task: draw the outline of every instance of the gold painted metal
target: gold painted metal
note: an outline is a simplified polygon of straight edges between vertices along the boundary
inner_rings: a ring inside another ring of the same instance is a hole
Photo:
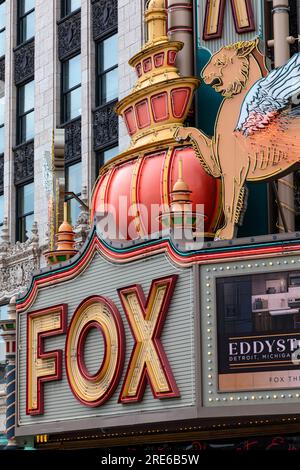
[[[99,301],[94,302],[77,311],[76,321],[73,320],[68,333],[68,341],[66,347],[66,357],[69,379],[72,389],[78,398],[86,403],[91,403],[99,399],[105,395],[115,374],[118,360],[119,351],[117,326],[110,312],[105,304]],[[85,378],[80,371],[78,365],[77,350],[81,332],[86,325],[94,321],[101,325],[102,332],[105,339],[105,359],[100,369],[92,380]]]
[[[44,378],[54,375],[56,371],[56,362],[54,357],[44,358],[39,358],[38,343],[37,339],[39,334],[60,328],[61,326],[61,317],[59,313],[53,312],[46,315],[42,314],[37,316],[29,316],[28,335],[28,382],[28,390],[27,405],[29,409],[33,411],[38,408],[38,378],[42,377]]]
[[[161,144],[168,140],[174,144],[174,130],[184,122],[190,109],[192,102],[194,90],[198,87],[200,80],[194,77],[181,77],[175,65],[168,64],[168,52],[176,53],[183,48],[183,43],[178,41],[170,41],[167,36],[166,31],[167,13],[164,0],[150,0],[145,16],[148,32],[148,40],[143,48],[141,52],[137,53],[129,62],[132,67],[136,67],[140,63],[148,59],[152,61],[152,68],[149,72],[141,74],[131,94],[123,99],[117,104],[115,109],[118,115],[122,115],[131,106],[135,109],[135,104],[145,99],[150,100],[152,96],[160,92],[166,92],[168,95],[168,108],[171,109],[171,90],[182,86],[190,89],[190,94],[184,115],[180,118],[175,118],[169,112],[169,119],[164,120],[163,125],[159,122],[155,122],[150,105],[149,106],[151,125],[144,129],[139,129],[131,138],[130,152],[137,151],[141,151],[146,146],[151,148],[155,144]],[[164,54],[163,65],[157,68],[153,66],[154,60],[154,56],[159,53]],[[122,158],[123,153],[117,159]]]
[[[131,160],[137,159],[134,170],[130,192],[134,209],[133,213],[135,225],[140,236],[144,236],[137,200],[138,171],[141,164],[140,159],[148,154],[153,154],[158,151],[166,153],[163,169],[161,175],[162,182],[161,186],[162,202],[169,209],[171,197],[168,178],[169,164],[176,148],[180,148],[184,146],[176,140],[176,133],[183,125],[191,108],[194,93],[201,80],[192,76],[182,77],[175,65],[176,54],[183,48],[183,42],[170,40],[167,35],[167,12],[164,0],[149,0],[145,16],[148,34],[148,39],[141,51],[136,54],[128,63],[136,69],[138,78],[132,92],[118,103],[115,108],[116,113],[125,119],[126,113],[132,112],[132,120],[136,123],[132,127],[131,143],[128,149],[102,166],[99,173],[99,179],[122,164]],[[161,94],[166,94],[168,113],[165,118],[155,121],[154,108],[151,104],[151,98]],[[187,89],[186,101],[182,103],[182,113],[181,117],[176,117],[173,109],[172,96],[173,91]],[[139,127],[136,106],[141,101],[147,102],[147,111],[149,115],[149,123],[143,128]],[[105,207],[106,186],[109,185],[109,178],[105,177],[101,183],[100,198],[100,206]],[[216,221],[219,221],[221,209],[216,216]],[[159,65],[154,64],[158,56],[160,60]],[[207,233],[204,235],[211,238],[213,234]],[[145,63],[150,64],[149,68],[145,67]]]
[[[207,31],[207,34],[210,35],[216,34],[218,30],[219,20],[219,15],[221,3],[221,0],[215,0],[214,2],[210,2],[208,9]]]
[[[246,1],[244,0],[233,0],[234,5],[235,9],[237,22],[239,27],[241,28],[245,28],[250,26],[249,15],[247,10]]]
[[[144,236],[144,232],[143,229],[139,210],[137,200],[138,202],[138,193],[137,195],[138,187],[138,179],[141,166],[142,162],[143,162],[142,158],[138,158],[136,161],[133,172],[132,176],[131,185],[131,203],[132,215],[134,218],[134,222],[137,233],[142,237]]]
[[[245,209],[245,181],[268,181],[292,171],[295,166],[299,164],[299,124],[297,118],[290,118],[287,113],[282,112],[278,119],[275,113],[266,116],[264,124],[259,122],[250,135],[246,135],[236,129],[244,101],[253,85],[269,73],[265,65],[264,58],[258,48],[258,40],[253,41],[241,42],[224,47],[214,55],[201,73],[205,83],[211,86],[224,97],[216,122],[214,136],[210,138],[198,129],[181,127],[175,133],[175,137],[180,141],[191,141],[205,171],[216,178],[221,178],[222,184],[222,201],[225,220],[223,227],[215,233],[217,239],[233,239],[236,232],[236,226],[240,221]]]
[[[136,366],[129,369],[125,379],[122,395],[127,398],[136,396],[138,392],[137,388],[141,381],[141,376],[144,370],[144,364],[147,363],[147,369],[154,391],[158,393],[166,393],[170,391],[170,386],[153,343],[152,339],[157,322],[162,306],[168,286],[165,284],[161,284],[153,291],[148,303],[145,318],[139,302],[136,292],[122,292],[121,295],[127,314],[129,318],[131,327],[138,342],[135,350],[135,354],[132,359],[131,364]]]
[[[73,256],[79,251],[75,249],[75,233],[72,228],[68,221],[68,205],[66,201],[64,204],[64,221],[60,226],[58,230],[57,239],[57,246],[56,250],[44,252],[44,256],[46,257],[48,264],[52,264],[61,262],[69,259]]]

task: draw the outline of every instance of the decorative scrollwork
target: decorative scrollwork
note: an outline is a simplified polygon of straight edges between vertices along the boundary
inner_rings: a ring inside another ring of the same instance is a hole
[[[117,0],[94,0],[92,7],[93,36],[95,41],[101,37],[101,36],[114,29],[117,29],[118,21],[118,4]]]
[[[1,57],[0,64],[0,79],[1,81],[5,81],[5,57],[3,57],[2,59]]]
[[[114,143],[118,141],[118,117],[114,110],[115,102],[109,104],[96,109],[94,112],[94,121],[93,125],[94,133],[94,146],[96,150],[97,150],[106,145]]]
[[[30,40],[32,41],[27,42],[14,50],[14,72],[15,84],[17,85],[30,78],[34,76],[34,40]]]
[[[14,180],[15,184],[20,184],[33,179],[34,175],[34,142],[30,141],[15,148],[14,151],[14,163],[15,167],[14,176],[15,174]]]
[[[77,120],[72,121],[64,126],[65,132],[65,161],[66,163],[77,160],[81,160],[81,117]]]
[[[81,12],[79,11],[73,15],[66,18],[59,22],[58,27],[58,52],[59,60],[63,60],[72,54],[80,51],[81,43]]]
[[[40,259],[41,251],[39,247],[39,240],[37,223],[34,221],[31,232],[28,234],[29,238],[24,243],[16,242],[16,244],[11,244],[8,240],[0,242],[0,250],[3,255],[0,260],[0,302],[4,301],[27,290],[32,279],[32,274],[40,268]],[[8,223],[6,217],[4,221],[3,229],[8,233]]]

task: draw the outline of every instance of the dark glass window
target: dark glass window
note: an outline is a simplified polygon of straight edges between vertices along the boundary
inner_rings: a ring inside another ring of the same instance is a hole
[[[0,4],[0,56],[1,58],[4,54],[5,56],[5,36],[6,16],[6,3],[5,1],[1,3]]]
[[[21,44],[34,36],[35,32],[35,0],[18,0],[18,44]]]
[[[70,165],[66,167],[66,191],[71,192],[75,194],[80,197],[81,193],[82,177],[81,178],[82,167],[81,162],[77,162],[76,164]],[[71,196],[67,196],[68,206],[68,219],[71,224],[75,225],[80,212],[80,205],[76,199]]]
[[[119,149],[118,145],[113,147],[109,148],[96,153],[96,172],[97,172],[96,176],[97,178],[100,169],[104,164],[113,158],[118,155]]]
[[[2,193],[0,196],[0,226],[2,226],[4,221],[4,196]]]
[[[61,15],[62,18],[68,15],[81,7],[81,0],[62,0]]]
[[[32,182],[22,186],[17,187],[17,241],[24,242],[29,238],[34,220],[34,183]]]
[[[62,118],[63,122],[67,122],[81,115],[81,58],[80,54],[66,61],[62,64],[63,70],[62,69],[63,78],[62,76],[63,86],[63,107]]]
[[[97,43],[97,107],[118,98],[118,57],[117,53],[118,49],[117,44],[117,33]]]
[[[4,153],[4,144],[5,146],[4,137],[4,114],[5,98],[3,95],[0,99],[0,155]]]
[[[17,119],[18,123],[17,134],[17,144],[23,143],[33,138],[34,136],[34,81],[31,81],[23,85],[18,88],[18,98]]]

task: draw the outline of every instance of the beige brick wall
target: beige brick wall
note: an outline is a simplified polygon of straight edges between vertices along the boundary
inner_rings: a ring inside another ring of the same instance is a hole
[[[136,76],[135,72],[128,64],[129,59],[140,50],[143,42],[143,22],[144,0],[118,0],[118,29],[119,51],[119,99],[121,99],[128,95],[136,81]],[[119,121],[119,148],[121,152],[128,148],[130,141],[126,128],[121,118]]]
[[[5,142],[4,165],[4,188],[5,202],[4,213],[8,220],[11,239],[14,240],[15,236],[15,211],[16,205],[14,181],[14,174],[13,153],[12,149],[15,144],[16,138],[16,89],[14,85],[14,74],[13,70],[14,64],[14,60],[12,51],[16,44],[16,2],[6,2],[6,14],[7,18],[6,25],[6,29],[5,70]]]
[[[93,39],[93,35],[91,19],[91,14],[92,10],[90,1],[82,1],[81,12],[81,65],[82,77],[81,81],[82,87],[82,129],[81,133],[82,141],[82,187],[87,186],[89,195],[91,192],[95,173],[93,145],[92,120],[93,118],[91,109],[94,107],[95,99],[95,72],[94,68],[95,60],[95,47]]]
[[[51,152],[52,146],[52,134],[58,122],[59,116],[59,99],[60,71],[56,51],[57,28],[56,23],[59,16],[59,1],[55,0],[46,2],[43,0],[36,0],[35,7],[35,140],[34,151],[35,165],[34,169],[35,195],[35,219],[38,223],[40,242],[43,245],[46,241],[46,233],[48,229],[48,195],[45,186],[44,172],[43,168],[46,156],[46,152]]]

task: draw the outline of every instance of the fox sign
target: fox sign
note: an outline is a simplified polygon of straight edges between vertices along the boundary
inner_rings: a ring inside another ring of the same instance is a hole
[[[55,432],[59,422],[62,431],[93,428],[92,421],[97,428],[101,417],[101,427],[122,424],[147,422],[147,413],[150,421],[166,419],[168,413],[178,420],[178,411],[174,413],[175,409],[192,408],[195,403],[195,370],[194,333],[195,329],[194,298],[194,267],[183,268],[173,265],[164,253],[119,264],[106,260],[100,251],[96,236],[83,253],[68,266],[62,265],[36,275],[26,296],[18,302],[17,328],[18,342],[17,386],[18,400],[17,431],[20,435],[39,433],[39,427],[45,432]]]
[[[62,350],[45,352],[43,344],[47,337],[67,333],[65,349],[65,367],[70,387],[75,397],[86,406],[99,406],[110,398],[119,382],[124,360],[125,338],[122,318],[115,304],[109,299],[100,295],[94,295],[83,300],[74,313],[67,330],[67,305],[63,304],[32,312],[28,315],[27,328],[28,337],[27,354],[27,414],[44,414],[43,399],[43,382],[62,379]],[[177,276],[173,275],[168,277],[157,279],[152,282],[147,301],[140,284],[120,289],[118,293],[134,337],[134,345],[119,399],[121,403],[139,401],[143,398],[147,377],[155,398],[179,397],[179,392],[160,339],[160,334],[176,282]],[[87,337],[91,329],[97,329],[102,333],[104,342],[104,353],[98,371],[92,374],[88,371],[84,359],[84,350]]]

